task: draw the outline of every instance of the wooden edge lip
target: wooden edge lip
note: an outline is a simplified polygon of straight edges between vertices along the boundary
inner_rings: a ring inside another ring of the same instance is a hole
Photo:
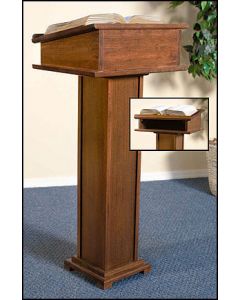
[[[190,120],[195,116],[200,113],[204,111],[204,109],[198,109],[198,111],[191,116],[182,116],[166,115],[148,114],[135,114],[134,117],[136,119],[144,119],[149,120],[147,119],[154,120],[152,119],[157,120]]]
[[[69,67],[61,67],[46,65],[42,65],[34,64],[32,65],[33,69],[35,69],[49,71],[59,72],[63,73],[79,75],[94,76],[95,76],[96,71],[92,70],[84,69],[77,69]]]
[[[141,132],[155,133],[158,134],[158,133],[165,134],[172,134],[176,135],[176,134],[180,135],[185,134],[190,134],[194,132],[195,131],[186,131],[170,130],[156,129],[152,128],[154,129],[142,129],[136,128],[138,129],[134,129],[134,131]]]
[[[150,73],[139,70],[134,70],[131,72],[127,72],[130,70],[124,71],[102,71],[79,68],[65,67],[61,67],[46,65],[42,65],[34,64],[32,65],[33,69],[35,69],[49,71],[64,73],[76,75],[81,76],[81,75],[85,76],[98,77],[106,77],[125,76],[129,76],[137,74],[138,75],[147,75]]]
[[[130,30],[139,29],[186,29],[190,27],[187,23],[169,24],[121,24],[115,23],[117,24],[91,24],[84,26],[80,26],[48,34],[33,34],[32,38],[32,42],[34,43],[51,41],[59,39],[73,36],[78,34],[85,33],[97,30],[119,29],[126,29]]]
[[[130,29],[128,30],[135,29],[185,29],[189,28],[189,25],[186,23],[179,23],[159,24],[153,24],[155,23],[149,24],[131,23],[127,23],[121,24],[123,23],[119,23],[111,24],[103,23],[101,24],[94,24],[94,27],[97,29],[102,29],[106,30],[110,29]]]
[[[78,34],[85,33],[93,31],[97,30],[96,29],[94,24],[89,24],[91,25],[81,26],[80,26],[73,28],[68,29],[61,31],[48,34],[33,34],[32,38],[32,42],[34,43],[51,41],[67,37],[70,37]]]
[[[189,116],[171,116],[163,115],[165,116],[159,115],[155,115],[145,114],[147,115],[143,114],[135,114],[134,117],[134,119],[151,120],[189,120],[192,118]]]
[[[158,68],[152,69],[146,69],[142,68],[136,69],[116,70],[105,70],[101,71],[88,69],[79,68],[67,67],[63,67],[48,65],[42,65],[34,64],[31,66],[35,69],[65,73],[79,75],[83,75],[97,77],[111,77],[120,76],[141,75],[147,75],[150,73],[168,72],[177,71],[184,71],[187,69],[187,65],[171,66],[163,66]]]

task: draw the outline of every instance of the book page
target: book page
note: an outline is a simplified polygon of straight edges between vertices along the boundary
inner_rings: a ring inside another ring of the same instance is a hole
[[[171,115],[188,116],[190,116],[197,112],[197,109],[192,105],[178,105],[176,106],[172,106],[168,108],[165,112],[166,114]]]
[[[110,14],[96,14],[87,16],[77,19],[67,22],[54,24],[49,26],[45,32],[45,34],[48,34],[61,31],[68,29],[91,24],[104,23],[126,23],[124,17],[118,14],[112,13],[108,13]]]
[[[140,15],[133,15],[135,16],[130,16],[125,18],[126,22],[129,23],[136,23],[143,24],[160,23],[158,24],[162,23],[158,16],[154,16]]]
[[[91,24],[104,23],[126,23],[125,18],[119,14],[111,13],[107,14],[101,14],[89,15],[88,17],[85,25]]]
[[[45,34],[49,34],[52,33],[57,32],[68,29],[83,25],[85,25],[85,24],[87,20],[88,16],[85,17],[71,21],[62,23],[53,24],[47,27],[47,31],[46,29]]]
[[[142,109],[140,112],[140,114],[158,114],[162,115],[166,113],[165,112],[169,107],[169,105],[160,105],[147,109]]]

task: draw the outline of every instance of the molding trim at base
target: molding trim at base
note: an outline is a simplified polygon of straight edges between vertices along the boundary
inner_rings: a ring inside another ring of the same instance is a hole
[[[39,178],[25,179],[24,182],[24,188],[47,187],[62,186],[73,186],[77,184],[77,178],[75,177],[46,177],[44,178]]]
[[[141,181],[147,181],[164,180],[179,179],[190,178],[207,177],[208,175],[208,170],[206,169],[198,169],[196,170],[179,170],[175,171],[159,172],[148,172],[150,173],[145,172],[141,173]]]
[[[198,169],[196,170],[183,170],[185,171],[180,170],[176,171],[160,172],[145,172],[141,173],[141,181],[149,181],[164,180],[177,179],[190,178],[207,177],[208,175],[208,170],[206,169]],[[24,188],[46,187],[63,186],[73,186],[77,184],[77,180],[76,177],[50,177],[48,178],[41,178],[25,179],[24,182]]]

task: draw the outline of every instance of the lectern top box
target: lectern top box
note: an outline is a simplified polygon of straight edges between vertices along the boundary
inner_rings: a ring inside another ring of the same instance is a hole
[[[93,24],[69,29],[58,32],[47,34],[34,34],[32,40],[34,43],[41,42],[41,65],[33,65],[34,68],[60,72],[98,77],[104,77],[128,75],[145,74],[156,72],[181,71],[187,69],[187,65],[180,65],[181,34],[181,30],[188,28],[188,24],[181,24]]]
[[[172,115],[142,114],[138,114],[134,115],[134,119],[139,119],[139,128],[134,131],[142,131],[160,133],[180,133],[189,134],[201,130],[201,114],[203,111],[202,109],[198,109],[196,113],[191,116],[176,116]]]

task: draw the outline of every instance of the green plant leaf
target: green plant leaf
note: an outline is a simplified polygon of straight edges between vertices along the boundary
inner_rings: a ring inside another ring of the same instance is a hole
[[[217,14],[210,14],[210,16],[209,14],[207,18],[208,22],[210,22],[216,21],[217,16],[215,15]]]
[[[205,10],[206,9],[208,5],[208,1],[201,1],[201,6],[202,10]]]
[[[217,5],[217,1],[171,1],[172,5],[176,7],[183,3],[183,2],[187,2],[194,6],[198,8],[199,11],[197,15],[196,20],[193,26],[194,32],[192,38],[192,45],[187,45],[183,47],[189,54],[190,65],[188,71],[194,78],[198,76],[203,77],[207,80],[211,80],[217,76],[217,10],[216,12]]]
[[[207,40],[211,38],[211,34],[207,29],[203,29],[205,30],[202,30],[202,33],[205,39],[207,39]]]
[[[203,21],[199,23],[201,27],[201,30],[208,29],[210,25],[210,23],[208,21],[204,20]]]
[[[210,68],[208,64],[209,63],[204,63],[203,68],[204,72],[208,75],[210,70]]]
[[[201,11],[199,11],[197,15],[197,20],[200,20],[203,16],[203,12]]]

